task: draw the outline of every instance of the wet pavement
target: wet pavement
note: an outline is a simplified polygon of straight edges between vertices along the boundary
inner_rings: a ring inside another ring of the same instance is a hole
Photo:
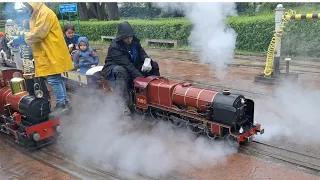
[[[231,66],[227,68],[226,78],[220,79],[216,76],[216,70],[210,66],[197,63],[199,59],[198,53],[178,51],[153,49],[147,49],[146,52],[155,60],[159,63],[161,75],[177,78],[181,80],[193,81],[205,84],[209,84],[224,87],[227,89],[240,89],[263,93],[271,95],[275,93],[277,86],[266,84],[254,83],[254,77],[263,73],[265,62],[265,57],[235,55],[235,59]],[[208,169],[190,169],[184,172],[190,179],[190,175],[194,179],[219,179],[224,176],[227,179],[241,179],[240,177],[246,177],[244,179],[319,179],[298,171],[297,169],[293,170],[286,165],[282,164],[276,164],[263,160],[238,154],[229,157],[226,165]],[[299,73],[298,85],[302,88],[316,89],[320,89],[320,61],[310,61],[293,58],[290,64],[290,72],[295,72]],[[303,145],[294,139],[282,138],[275,139],[271,140],[271,143],[277,146],[295,151],[302,152],[307,154],[318,155],[320,148],[319,144],[310,145],[312,144]],[[264,103],[264,99],[255,99],[260,105]],[[285,65],[282,61],[281,66],[281,71],[285,72]],[[101,53],[102,57],[105,57],[105,53]],[[266,118],[261,124],[269,120]],[[240,166],[238,162],[243,162]],[[263,118],[258,116],[257,119]]]
[[[185,80],[190,80],[202,83],[215,85],[237,89],[243,89],[263,93],[274,94],[275,86],[266,84],[256,83],[254,82],[254,78],[259,75],[263,74],[265,63],[265,57],[255,56],[236,55],[231,65],[220,73],[210,65],[199,64],[199,53],[197,52],[178,51],[162,49],[146,49],[147,54],[158,62],[160,67],[160,72],[162,75],[169,76]],[[309,86],[312,82],[313,88],[320,88],[320,61],[312,60],[314,61],[303,59],[293,59],[290,62],[290,73],[299,73],[298,78],[298,83],[300,87],[304,87]],[[104,64],[107,50],[99,50],[108,47],[105,45],[97,46],[100,59],[100,64]],[[283,74],[285,71],[285,62],[281,61],[280,69]],[[221,77],[223,73],[225,73],[225,77]]]
[[[147,54],[152,58],[163,60],[173,60],[186,61],[198,63],[200,60],[200,52],[192,51],[179,51],[167,49],[145,48]],[[290,72],[302,72],[307,74],[311,74],[320,73],[319,66],[320,68],[320,63],[319,59],[315,59],[300,57],[293,57],[290,62]],[[229,66],[241,66],[249,68],[253,68],[262,69],[261,74],[265,66],[266,56],[262,55],[251,56],[243,55],[235,55],[233,60]],[[100,64],[104,64],[105,59],[108,46],[106,45],[92,45],[97,51],[100,57]],[[280,70],[285,73],[286,64],[285,60],[280,60]]]
[[[226,162],[217,166],[213,168],[204,169],[191,168],[186,170],[185,173],[192,177],[191,179],[204,180],[215,179],[238,180],[242,179],[259,180],[319,180],[320,178],[316,177],[296,171],[275,163],[266,161],[251,157],[241,154],[237,154],[228,158]]]
[[[161,74],[184,80],[188,80],[230,88],[247,90],[270,94],[274,93],[275,87],[268,85],[254,83],[253,80],[255,76],[262,73],[264,65],[263,58],[257,57],[237,56],[235,62],[243,66],[237,67],[234,66],[228,67],[226,77],[222,80],[217,77],[214,69],[207,65],[202,65],[196,62],[189,61],[197,58],[197,54],[192,54],[183,52],[167,51],[148,49],[147,52],[151,56],[159,63]],[[299,179],[311,180],[320,178],[312,176],[282,163],[275,163],[262,158],[258,158],[241,154],[235,154],[227,157],[225,162],[218,163],[216,166],[208,168],[200,168],[184,164],[180,165],[182,169],[176,170],[176,179],[225,179],[229,180],[242,179]],[[1,155],[0,160],[0,179],[72,179],[69,176],[57,170],[42,164],[26,156],[0,141],[0,151]],[[309,88],[320,88],[320,77],[315,70],[319,64],[312,62],[304,62],[305,66],[312,66],[310,67],[299,67],[301,61],[292,63],[295,70],[300,72],[307,71],[299,75],[299,80],[298,84],[302,87],[314,82],[315,86]],[[304,147],[287,140],[277,140],[275,144],[289,148],[294,148],[309,153],[317,154],[319,147],[318,145],[311,146],[309,145]],[[64,132],[69,128],[76,119],[74,119],[65,125]],[[104,60],[105,55],[104,50],[99,52],[100,56],[100,62]],[[77,104],[82,104],[78,100],[74,101]],[[62,120],[67,121],[67,119]]]
[[[51,167],[45,165],[23,154],[4,141],[6,138],[1,135],[0,146],[0,180],[34,180],[38,179],[44,180],[42,179],[49,180],[74,180],[76,179],[66,174]]]

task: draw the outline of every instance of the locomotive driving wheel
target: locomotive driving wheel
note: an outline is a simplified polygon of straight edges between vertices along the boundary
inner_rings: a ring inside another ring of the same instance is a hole
[[[199,134],[199,133],[203,132],[203,129],[202,129],[198,127],[202,124],[191,123],[187,123],[186,125],[187,129],[191,131],[191,132],[195,134]]]
[[[154,110],[150,108],[150,114],[153,119],[157,121],[162,120],[166,121],[167,120],[169,119],[166,115],[161,113],[161,114],[155,110]]]
[[[158,116],[156,112],[151,108],[150,109],[150,114],[151,116],[154,120],[159,120],[157,119],[158,117]]]
[[[168,120],[173,127],[181,127],[182,125],[182,121],[176,118],[175,119],[173,115],[172,117],[174,118],[168,118]]]
[[[230,134],[229,134],[225,136],[225,140],[227,141],[229,145],[237,147],[239,144],[235,137],[234,137]]]
[[[208,130],[210,129],[206,129],[205,131],[208,138],[214,140],[215,140],[220,137],[218,136],[213,134]]]

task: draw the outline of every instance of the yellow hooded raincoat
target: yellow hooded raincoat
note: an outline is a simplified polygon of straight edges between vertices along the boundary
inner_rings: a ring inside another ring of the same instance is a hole
[[[50,9],[42,2],[27,2],[33,9],[32,17],[29,22],[30,26],[30,32],[26,33],[25,40],[31,47],[33,54],[35,66],[35,76],[40,77],[57,74],[68,71],[74,68],[69,52],[64,39],[62,30],[56,14]]]

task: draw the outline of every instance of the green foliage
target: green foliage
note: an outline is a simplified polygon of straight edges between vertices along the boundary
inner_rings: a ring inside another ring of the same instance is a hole
[[[126,2],[128,3],[122,3],[122,5],[119,9],[119,11],[120,17],[127,18],[148,19],[150,19],[156,17],[161,13],[161,9],[151,6],[151,3],[132,3]]]
[[[133,27],[137,36],[142,39],[150,38],[155,39],[176,39],[181,40],[182,43],[187,43],[187,39],[190,33],[191,27],[191,22],[184,19],[159,19],[155,20],[127,20]],[[101,21],[96,22],[92,21],[88,22],[81,22],[80,25],[82,35],[87,36],[91,40],[99,40],[103,36],[116,36],[117,32],[118,24],[124,20],[119,21],[105,21],[101,22]],[[73,24],[77,24],[74,21]]]
[[[316,57],[320,57],[320,35],[319,31],[320,25],[320,20],[316,19],[314,20],[294,20],[290,22],[289,23],[285,28],[284,31],[282,38],[282,54],[285,55],[293,56]]]
[[[59,5],[63,3],[49,2],[47,2],[46,5],[54,12],[56,13],[54,14],[59,14]]]
[[[150,2],[140,3],[124,2],[126,3],[121,3],[121,7],[119,7],[119,11],[120,17],[122,17],[128,19],[144,19],[163,18],[167,18],[184,17],[184,14],[178,10],[170,9],[172,10],[162,10],[161,8],[157,7]]]
[[[273,36],[275,26],[273,14],[268,14],[264,16],[240,16],[228,18],[228,22],[233,29],[237,32],[236,51],[267,52],[271,40]],[[294,56],[320,57],[320,38],[318,30],[320,28],[320,24],[319,20],[307,20],[295,21],[293,20],[286,25],[282,38],[282,50],[281,54],[285,56],[289,55]],[[134,28],[137,36],[142,40],[149,38],[152,39],[172,39],[179,40],[184,46],[188,45],[188,37],[192,29],[192,24],[190,21],[183,18],[177,19],[138,20],[127,20]],[[109,36],[116,36],[118,24],[124,20],[119,21],[96,21],[80,22],[81,30],[81,34],[88,37],[90,41],[99,41],[102,35]]]
[[[236,6],[237,12],[243,12],[249,9],[251,7],[249,5],[251,4],[247,2],[236,2]]]
[[[231,27],[237,32],[237,37],[236,48],[237,50],[257,52],[263,52],[267,51],[268,47],[269,44],[272,37],[274,28],[275,26],[274,21],[272,16],[247,16],[249,17],[243,16],[237,16],[239,17],[235,17],[229,18],[228,22],[229,22]]]

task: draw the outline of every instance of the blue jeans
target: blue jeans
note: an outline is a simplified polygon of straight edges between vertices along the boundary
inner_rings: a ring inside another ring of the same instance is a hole
[[[57,75],[53,75],[47,76],[47,78],[48,84],[52,87],[54,94],[56,98],[56,104],[64,105],[69,102],[69,98],[68,100],[65,84],[64,81],[61,75],[62,74],[55,74]]]

